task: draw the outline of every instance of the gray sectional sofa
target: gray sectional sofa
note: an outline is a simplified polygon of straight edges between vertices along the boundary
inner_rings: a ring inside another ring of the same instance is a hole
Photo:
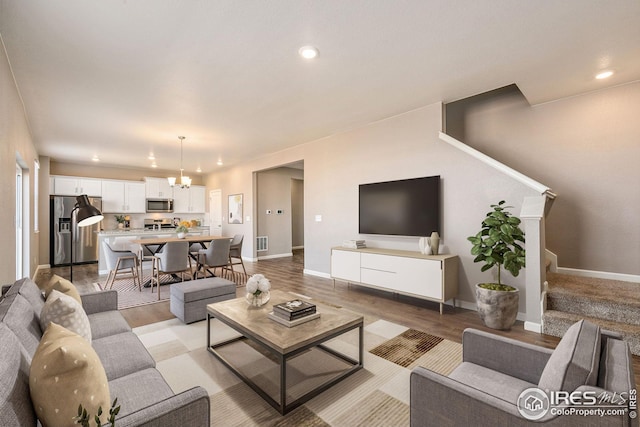
[[[117,427],[134,426],[210,426],[210,401],[206,390],[201,387],[196,387],[175,395],[155,366],[155,362],[146,349],[117,309],[117,291],[104,291],[81,295],[82,303],[90,321],[92,337],[92,346],[98,355],[107,375],[111,399],[117,398],[121,409],[116,421]],[[40,326],[39,317],[44,301],[41,291],[29,278],[16,281],[6,292],[0,302],[0,426],[35,426],[39,424],[31,400],[29,390],[29,374],[30,364],[43,333]]]

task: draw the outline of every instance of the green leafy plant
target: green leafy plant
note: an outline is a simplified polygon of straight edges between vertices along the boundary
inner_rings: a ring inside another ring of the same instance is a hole
[[[497,278],[498,284],[481,284],[484,288],[496,290],[512,290],[516,288],[501,284],[501,268],[503,267],[515,277],[519,276],[519,272],[525,265],[525,236],[523,231],[520,227],[521,220],[513,215],[507,210],[513,206],[504,206],[504,200],[495,205],[491,205],[492,211],[488,212],[482,223],[482,228],[476,235],[466,238],[472,243],[471,254],[475,256],[474,262],[484,262],[481,271],[485,272],[497,265],[498,271]]]
[[[89,414],[85,407],[84,409],[81,403],[78,408],[78,414],[76,418],[74,416],[75,424],[80,424],[84,427],[90,427],[91,414]],[[116,406],[117,404],[117,397],[111,405],[109,412],[109,417],[106,421],[113,427],[115,427],[115,420],[120,410],[120,405]],[[97,415],[94,416],[94,420],[97,427],[101,427],[102,425],[100,417],[102,416],[103,411],[101,406],[97,410]]]
[[[179,225],[176,229],[175,231],[178,233],[184,233],[188,232],[188,228],[184,225]]]
[[[124,223],[125,219],[125,216],[123,215],[115,215],[115,218],[118,223]]]

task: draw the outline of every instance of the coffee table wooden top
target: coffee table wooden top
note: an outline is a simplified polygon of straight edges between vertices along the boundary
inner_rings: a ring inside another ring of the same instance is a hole
[[[345,309],[333,307],[311,300],[316,305],[321,317],[290,328],[268,318],[268,313],[272,311],[274,305],[299,298],[293,294],[277,290],[272,290],[270,301],[262,307],[253,307],[248,305],[244,297],[207,305],[207,310],[211,315],[232,327],[245,336],[250,336],[271,348],[275,351],[284,355],[314,342],[321,342],[327,337],[343,330],[347,330],[363,322],[363,316]]]

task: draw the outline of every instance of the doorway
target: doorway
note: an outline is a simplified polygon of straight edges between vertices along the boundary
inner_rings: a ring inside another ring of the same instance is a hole
[[[210,229],[210,234],[213,236],[222,236],[222,193],[221,189],[216,189],[214,190],[210,190],[209,195]]]

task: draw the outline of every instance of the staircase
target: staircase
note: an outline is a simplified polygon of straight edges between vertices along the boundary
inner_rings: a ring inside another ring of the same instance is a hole
[[[581,319],[585,319],[599,325],[603,328],[620,333],[629,344],[633,354],[640,355],[640,283],[610,280],[553,273],[547,273],[547,281],[549,285],[547,295],[547,309],[543,315],[543,333],[561,338],[570,325]]]

